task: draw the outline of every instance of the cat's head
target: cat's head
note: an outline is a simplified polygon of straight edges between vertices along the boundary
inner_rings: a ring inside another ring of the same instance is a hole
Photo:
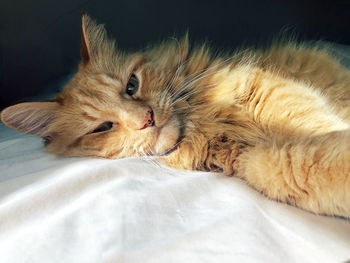
[[[97,156],[109,158],[118,158],[148,154],[163,154],[172,148],[181,137],[186,105],[180,98],[185,79],[184,74],[197,71],[197,66],[207,62],[204,56],[189,68],[190,63],[186,62],[186,69],[182,67],[184,61],[189,59],[187,37],[180,41],[170,41],[138,53],[125,53],[116,49],[114,42],[107,38],[104,26],[95,24],[87,15],[82,14],[82,42],[81,53],[82,59],[78,71],[62,92],[53,101],[21,103],[7,108],[1,112],[1,120],[8,126],[25,133],[37,135],[45,139],[47,151],[55,154],[73,156]]]

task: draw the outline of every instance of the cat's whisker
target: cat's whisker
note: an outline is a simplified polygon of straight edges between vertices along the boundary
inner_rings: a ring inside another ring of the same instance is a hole
[[[158,164],[154,162],[153,158],[152,157],[149,152],[146,152],[144,148],[145,147],[140,146],[140,150],[143,154],[141,158],[141,159],[146,161],[158,167]],[[147,147],[150,149],[150,148],[148,145]]]
[[[171,112],[174,113],[184,113],[191,107],[179,107],[175,109]]]
[[[209,70],[204,72],[205,74],[198,76],[184,85],[183,88],[185,90],[189,87],[190,87],[195,84],[199,81],[205,78],[214,74],[216,74],[222,71],[222,70],[226,70],[224,67],[223,69],[214,71],[213,72],[209,72]]]
[[[148,144],[147,148],[148,147],[150,153],[152,153],[147,155],[150,161],[159,168],[161,168],[161,166],[159,162],[155,159],[155,155],[153,151],[152,150]]]
[[[159,157],[164,156],[168,154],[174,150],[175,150],[177,146],[181,144],[183,142],[184,138],[181,138],[180,140],[171,147],[162,153],[157,155],[157,157]]]
[[[199,92],[203,91],[205,89],[215,87],[217,86],[217,83],[213,83],[215,84],[212,84],[200,87],[196,89],[194,89],[180,97],[179,96],[176,100],[175,99],[171,105],[172,106],[176,105],[177,103],[181,101],[185,101],[190,97]]]
[[[172,86],[177,76],[179,75],[180,71],[180,70],[184,64],[182,62],[176,69],[176,70],[171,79],[166,87],[167,90],[169,90]]]
[[[145,155],[142,149],[138,150],[135,150],[137,155],[137,157],[141,158],[141,160],[144,156]]]
[[[149,152],[151,155],[154,155],[154,153],[150,146],[148,145],[147,145]]]
[[[183,66],[187,63],[188,59],[186,60],[179,65],[176,70],[175,73],[172,78],[170,84],[169,82],[169,87],[172,87],[175,81],[178,77],[180,74],[180,70],[182,70]]]
[[[220,72],[222,70],[218,70],[213,72],[209,72],[209,69],[214,67],[214,66],[209,68],[197,76],[193,79],[184,84],[176,93],[177,94],[173,94],[173,97],[175,97],[175,100],[180,97],[184,97],[179,95],[184,92],[186,96],[187,92],[188,94],[188,89],[192,90],[190,91],[194,90],[194,84],[195,84],[199,81],[209,76]],[[220,64],[216,64],[215,66],[218,66],[223,63],[218,63]],[[225,68],[221,69],[224,70],[225,70]],[[227,62],[227,60],[224,61]],[[174,105],[174,104],[175,103],[171,104]],[[230,59],[232,59],[231,57]]]
[[[171,96],[173,95],[172,92],[175,81],[177,80],[180,75],[180,73],[184,66],[189,60],[189,58],[185,60],[177,67],[177,68],[174,75],[173,76],[171,80],[167,86],[165,90],[167,96]]]
[[[217,67],[223,66],[226,62],[227,63],[233,59],[237,54],[228,58],[217,64],[212,65],[214,66],[209,67],[199,74],[197,72],[189,75],[187,76],[193,79],[188,80],[190,81],[189,82],[197,81],[198,78],[200,78],[211,70]],[[196,75],[194,78],[191,77],[193,76],[191,75]],[[216,73],[217,72],[213,72],[212,74]],[[186,83],[185,84],[186,86]]]
[[[175,93],[171,94],[170,91],[170,87],[171,89],[173,85],[175,81],[175,80],[179,75],[180,70],[184,65],[186,63],[190,60],[188,59],[184,61],[184,62],[180,64],[172,78],[171,82],[167,86],[166,91],[164,95],[170,95],[170,97],[175,98],[175,100],[179,97],[181,93],[186,92],[189,88],[192,89],[191,85],[192,86],[200,80],[218,72],[220,71],[208,72],[211,70],[217,67],[219,67],[227,63],[234,58],[237,54],[235,55],[230,57],[225,60],[210,67],[209,67],[200,73],[198,72],[193,73],[187,76],[188,80],[183,84],[181,88],[178,89]]]
[[[149,154],[145,152],[143,147],[141,146],[140,145],[140,150],[138,151],[142,152],[142,155],[139,156],[140,159],[145,161],[153,165],[157,166],[153,161],[150,157],[149,159]]]

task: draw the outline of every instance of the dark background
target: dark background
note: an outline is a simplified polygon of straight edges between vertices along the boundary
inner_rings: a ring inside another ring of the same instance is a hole
[[[0,109],[18,101],[22,98],[38,94],[45,84],[76,70],[80,54],[80,14],[83,9],[98,22],[105,24],[108,31],[116,39],[120,48],[131,50],[143,47],[147,44],[178,33],[180,35],[188,29],[192,40],[209,40],[212,45],[218,48],[233,49],[239,46],[265,44],[282,31],[295,32],[301,40],[315,40],[320,39],[350,45],[350,1],[346,0],[306,0],[302,1],[296,0],[249,0],[215,1],[175,0],[171,1],[161,0],[43,0],[0,0]]]

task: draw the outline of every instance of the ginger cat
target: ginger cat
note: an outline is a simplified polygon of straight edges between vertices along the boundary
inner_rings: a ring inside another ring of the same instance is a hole
[[[350,217],[350,72],[324,50],[294,44],[276,45],[265,51],[242,51],[230,56],[213,56],[205,45],[190,50],[187,37],[178,42],[171,40],[138,53],[126,53],[116,49],[114,42],[107,38],[104,28],[82,14],[82,59],[79,70],[62,92],[52,101],[43,102],[23,103],[9,107],[2,111],[1,118],[6,125],[22,132],[40,136],[45,139],[47,152],[67,156],[96,156],[106,158],[119,158],[148,155],[171,167],[182,169],[213,171],[240,177],[269,198],[292,204],[315,213]]]

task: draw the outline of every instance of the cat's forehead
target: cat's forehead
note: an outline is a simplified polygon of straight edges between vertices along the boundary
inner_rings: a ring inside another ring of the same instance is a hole
[[[72,102],[76,102],[89,101],[95,103],[103,102],[114,101],[118,98],[123,86],[123,81],[121,77],[117,76],[111,76],[107,74],[103,73],[86,74],[78,72],[73,78],[67,85],[58,98],[63,104],[69,104]]]
[[[114,60],[115,65],[112,67],[107,63],[93,64],[78,68],[79,70],[67,85],[61,94],[57,98],[64,105],[69,106],[73,104],[86,102],[106,105],[121,102],[122,96],[126,94],[125,89],[132,74],[136,75],[140,84],[138,96],[144,99],[152,93],[162,88],[168,77],[169,72],[162,67],[154,64],[152,60],[139,53],[125,56],[119,60]]]

